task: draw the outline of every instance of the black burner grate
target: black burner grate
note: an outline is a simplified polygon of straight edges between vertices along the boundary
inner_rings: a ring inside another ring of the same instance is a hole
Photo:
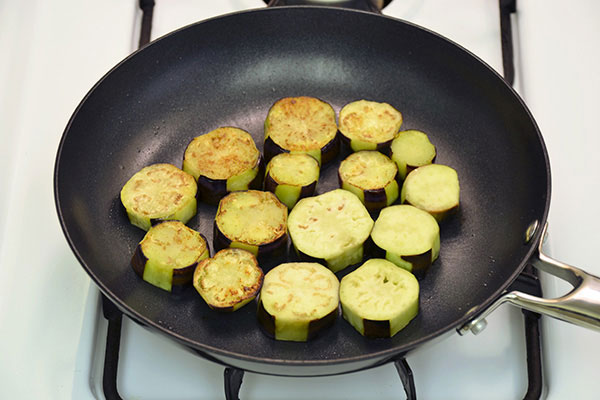
[[[108,321],[108,325],[103,375],[103,391],[107,400],[122,400],[117,388],[117,379],[120,345],[121,340],[122,312],[103,295],[102,300],[103,315]],[[528,381],[528,389],[524,396],[525,400],[541,399],[543,384],[540,330],[540,315],[531,311],[523,310],[525,326],[526,356]],[[513,85],[515,76],[512,41],[511,14],[516,12],[516,0],[499,0],[502,50],[504,73],[505,78],[509,84]],[[200,356],[220,364],[224,365],[224,391],[226,400],[239,400],[239,393],[244,375],[244,370],[228,366],[208,355],[199,353]],[[403,354],[399,354],[384,363],[393,363],[398,373],[408,400],[417,400],[413,374]],[[509,287],[509,291],[516,290],[538,296],[542,295],[540,285],[535,268],[528,265],[514,283]],[[146,45],[150,40],[153,10],[155,4],[155,0],[140,0],[139,5],[143,13],[139,47]],[[268,3],[271,6],[288,4],[284,1],[275,0]],[[383,3],[389,4],[389,0]]]

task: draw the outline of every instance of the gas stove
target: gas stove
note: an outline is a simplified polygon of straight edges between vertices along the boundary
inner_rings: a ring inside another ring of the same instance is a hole
[[[53,203],[52,168],[60,136],[73,110],[96,81],[115,64],[139,46],[143,15],[138,3],[113,0],[96,3],[65,0],[54,2],[17,2],[0,5],[0,49],[6,56],[0,64],[0,166],[5,172],[0,183],[0,311],[1,356],[0,393],[2,398],[105,399],[103,380],[108,324],[100,295],[70,251],[59,226]],[[514,87],[524,99],[539,124],[550,155],[553,185],[547,251],[552,256],[600,276],[600,266],[593,262],[594,245],[600,238],[594,200],[600,197],[600,169],[593,165],[600,138],[594,133],[595,112],[600,106],[600,27],[595,20],[600,11],[598,2],[581,1],[567,9],[564,1],[529,0],[517,2],[515,12],[508,14],[514,47]],[[460,336],[453,332],[407,355],[405,362],[410,366],[418,399],[497,399],[522,398],[529,387],[523,312],[505,305],[488,317],[488,327],[478,335]],[[223,398],[224,368],[124,317],[122,321],[116,387],[123,398],[158,399]],[[383,14],[415,23],[441,34],[465,47],[502,74],[506,72],[502,57],[500,5],[512,2],[467,0],[450,3],[438,0],[394,0],[384,8]],[[599,334],[542,316],[541,323],[543,378],[540,397],[550,399],[592,399],[598,396],[590,384],[597,377],[596,360],[600,357]],[[245,373],[239,395],[242,399],[310,398],[347,399],[398,399],[407,395],[394,363],[375,368],[343,375],[311,378],[282,377]],[[149,33],[152,40],[190,23],[227,13],[266,6],[262,0],[156,0]],[[546,298],[567,292],[569,286],[542,273],[541,278]]]

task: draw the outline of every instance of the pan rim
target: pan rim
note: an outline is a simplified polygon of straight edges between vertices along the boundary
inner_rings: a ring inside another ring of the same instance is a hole
[[[542,218],[538,221],[541,226],[547,221],[551,199],[551,175],[549,157],[544,139],[532,114],[519,94],[504,80],[500,74],[480,58],[459,44],[429,29],[414,23],[397,18],[365,11],[344,9],[328,6],[284,6],[280,7],[251,9],[224,14],[190,24],[166,34],[133,52],[114,66],[99,79],[86,94],[75,109],[64,130],[59,143],[54,164],[54,194],[55,204],[61,228],[70,247],[79,263],[99,289],[126,315],[136,321],[141,321],[147,326],[192,349],[198,349],[211,355],[228,357],[234,359],[253,363],[280,366],[304,367],[349,364],[371,360],[381,360],[410,351],[453,329],[458,328],[489,307],[492,302],[501,295],[517,277],[534,254],[541,239],[542,230],[538,229],[528,244],[526,255],[505,283],[485,300],[475,306],[456,321],[408,343],[378,351],[342,358],[314,360],[297,360],[268,358],[243,354],[197,342],[178,334],[155,322],[131,308],[111,291],[97,276],[76,248],[72,237],[66,224],[59,194],[59,173],[61,166],[61,155],[73,124],[83,106],[101,84],[118,69],[147,47],[152,46],[173,35],[207,22],[235,17],[242,14],[286,12],[291,9],[306,10],[321,10],[317,12],[357,13],[372,18],[381,18],[406,25],[412,29],[418,30],[459,49],[480,64],[499,80],[518,102],[532,124],[543,153],[547,179],[544,208]]]

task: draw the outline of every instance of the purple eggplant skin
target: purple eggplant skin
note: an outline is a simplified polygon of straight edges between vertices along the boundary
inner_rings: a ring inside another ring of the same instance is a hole
[[[364,331],[364,336],[370,338],[389,338],[391,333],[389,320],[380,321],[376,320],[363,319]]]
[[[259,154],[258,165],[258,172],[256,176],[249,184],[249,185],[248,189],[253,190],[261,190],[263,186],[263,177],[265,176],[266,164],[265,159],[262,154]]]
[[[190,285],[192,281],[194,271],[197,265],[197,261],[190,265],[182,268],[173,269],[172,284],[172,292],[175,293]],[[143,278],[145,267],[148,259],[143,252],[141,244],[138,244],[134,252],[131,262],[133,268],[137,275]],[[205,236],[201,234],[202,239],[207,243],[207,240]],[[205,245],[210,257],[210,251],[208,245]]]
[[[198,187],[198,200],[211,205],[217,205],[220,199],[227,194],[227,184],[226,180],[217,179],[217,180],[209,178],[205,176],[199,176],[197,181]]]
[[[337,307],[324,317],[319,319],[313,320],[309,323],[308,330],[307,340],[311,340],[317,336],[327,328],[331,327],[336,322],[339,312],[339,307]]]
[[[458,213],[460,207],[458,205],[444,211],[436,212],[428,212],[439,222],[437,223],[441,223],[445,222],[445,221]],[[414,206],[413,204],[406,200],[402,203],[409,205]]]
[[[274,266],[283,262],[287,259],[288,239],[288,234],[286,230],[286,233],[275,240],[271,242],[255,246],[253,245],[249,245],[257,248],[255,255],[260,266],[265,272]],[[215,253],[223,249],[230,247],[232,242],[218,227],[216,221],[213,224],[213,246]]]
[[[264,179],[264,183],[263,187],[265,191],[273,192],[274,194],[276,189],[279,184],[272,178],[270,174],[266,174]]]
[[[339,130],[332,140],[324,146],[321,150],[321,165],[325,165],[335,159],[339,153],[340,149]]]
[[[317,181],[314,181],[308,185],[301,187],[300,193],[296,202],[303,198],[312,196],[315,193],[317,185]],[[276,189],[279,184],[269,175],[271,174],[266,174],[264,181],[264,190],[274,193],[276,192]]]
[[[213,248],[215,253],[226,248],[230,247],[232,241],[223,234],[217,226],[216,219],[213,224]]]
[[[339,314],[339,307],[338,307],[322,318],[310,321],[308,326],[307,341],[313,339],[326,329],[332,326],[336,321]],[[262,329],[270,338],[275,339],[275,332],[276,318],[267,312],[260,300],[259,299],[257,309],[257,318]],[[389,335],[389,329],[388,331],[388,337]]]
[[[375,189],[363,189],[364,204],[367,209],[371,214],[376,213],[385,207],[387,207],[387,194],[384,188],[379,188]],[[338,170],[338,180],[339,186],[341,189],[343,185],[343,181]],[[398,183],[400,189],[401,185],[398,181],[398,174],[397,172],[394,178]]]
[[[262,269],[266,272],[272,268],[286,261],[288,257],[288,240],[289,236],[287,232],[274,241],[259,246],[258,249],[257,260]]]
[[[419,280],[423,279],[427,273],[432,263],[432,251],[431,249],[421,254],[406,256],[402,256],[401,258],[406,261],[412,263],[412,268],[411,273]]]
[[[336,158],[339,152],[340,148],[339,135],[340,137],[339,130],[331,141],[330,141],[321,148],[321,158],[320,165],[322,166],[328,163]],[[288,150],[284,149],[273,141],[271,137],[265,138],[264,147],[264,153],[265,163],[268,163],[275,155],[286,152],[291,152]]]
[[[212,179],[202,175],[197,180],[198,187],[197,196],[198,200],[207,204],[214,205],[218,205],[220,199],[227,195],[229,192],[227,189],[227,179]],[[258,172],[255,178],[248,184],[248,189],[260,190],[262,186],[262,178],[264,175],[265,165],[263,156],[259,154],[258,163]]]
[[[317,181],[315,181],[310,184],[301,188],[301,190],[299,198],[300,199],[313,196],[316,191],[317,183]]]
[[[364,202],[365,206],[369,212],[373,212],[378,211],[387,206],[387,195],[384,188],[378,188],[376,189],[371,189],[363,190]]]
[[[264,145],[263,152],[266,163],[268,163],[275,155],[286,152],[290,152],[289,151],[284,149],[273,141],[271,137],[267,137],[265,140]]]
[[[295,247],[295,252],[299,261],[302,262],[313,262],[318,263],[324,266],[327,266],[327,263],[325,259],[321,258],[317,258],[306,254],[296,248]]]
[[[259,324],[263,330],[270,338],[275,339],[275,317],[268,313],[264,307],[261,301],[259,299],[257,309],[257,317]]]
[[[406,177],[412,171],[418,168],[419,168],[419,166],[415,166],[407,164],[406,169]],[[431,162],[432,164],[435,163],[435,162],[437,155],[436,153],[433,158]]]
[[[143,278],[143,275],[146,263],[148,259],[143,252],[140,244],[138,244],[135,249],[133,256],[131,260],[131,265],[136,273],[138,275]]]
[[[412,270],[410,271],[418,280],[422,280],[426,275],[432,263],[431,259],[432,255],[432,251],[431,249],[421,254],[401,256],[403,260],[412,264]],[[365,243],[365,254],[368,254],[368,258],[386,258],[386,251],[377,246],[370,236]]]
[[[375,150],[391,158],[391,144],[394,139],[389,140],[384,142],[377,143]],[[341,142],[344,146],[350,153],[355,151],[351,148],[351,139],[347,137],[338,131],[338,135]]]

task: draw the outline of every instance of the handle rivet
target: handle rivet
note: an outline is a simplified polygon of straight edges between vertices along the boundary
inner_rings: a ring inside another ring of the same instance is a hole
[[[474,335],[478,335],[480,333],[487,327],[487,323],[486,319],[482,319],[478,321],[471,326],[470,325],[470,330]]]
[[[537,231],[537,230],[539,226],[539,222],[538,220],[534,220],[528,227],[526,230],[525,235],[525,243],[529,243]]]

